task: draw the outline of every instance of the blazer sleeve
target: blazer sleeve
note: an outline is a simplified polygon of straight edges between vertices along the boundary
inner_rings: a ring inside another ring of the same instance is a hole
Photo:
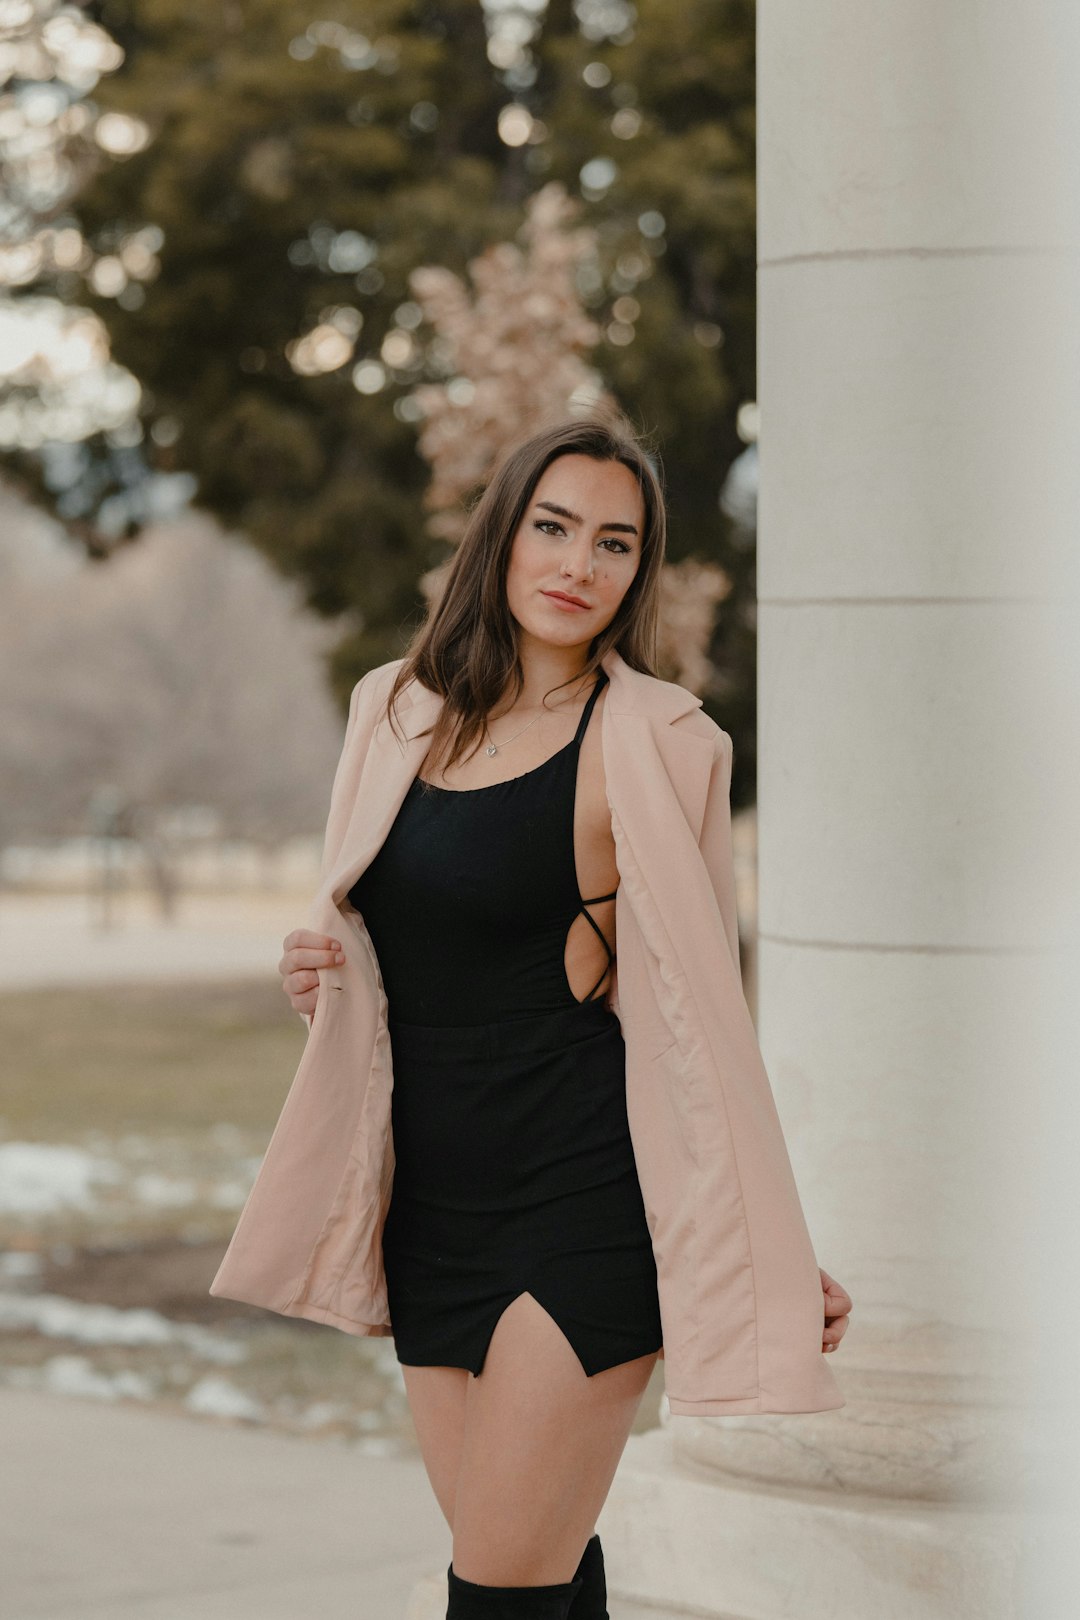
[[[698,841],[721,915],[733,962],[741,980],[741,969],[730,804],[733,746],[730,735],[718,728],[704,813]]]
[[[364,754],[357,747],[362,690],[374,671],[368,671],[352,689],[344,739],[331,789],[320,864],[320,886],[328,877],[343,843],[354,803]],[[310,1032],[314,1015],[298,1012],[306,1028]]]

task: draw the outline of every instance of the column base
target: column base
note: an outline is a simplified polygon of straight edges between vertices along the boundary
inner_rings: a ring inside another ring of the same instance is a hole
[[[670,1428],[630,1437],[597,1527],[604,1542],[612,1615],[619,1620],[667,1620],[694,1615],[699,1620],[868,1620],[1003,1620],[1016,1614],[1017,1589],[1027,1558],[1036,1557],[1045,1522],[1034,1516],[934,1502],[908,1502],[849,1492],[795,1492],[729,1478],[676,1457]]]

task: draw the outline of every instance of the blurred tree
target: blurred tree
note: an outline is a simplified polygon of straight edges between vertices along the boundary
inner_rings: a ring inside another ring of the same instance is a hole
[[[580,210],[559,182],[549,182],[527,200],[527,218],[518,234],[524,244],[495,243],[469,265],[473,289],[446,268],[421,267],[410,274],[410,286],[453,362],[455,376],[449,384],[422,383],[411,396],[421,408],[424,426],[418,443],[433,472],[423,503],[432,510],[428,531],[456,542],[465,531],[465,501],[506,444],[558,417],[572,404],[616,403],[597,372],[582,360],[600,336],[596,325],[585,316],[575,284],[574,271],[596,260],[596,233],[589,227],[573,227]],[[718,563],[685,557],[664,567],[658,651],[659,673],[703,693],[713,672],[708,656],[716,603],[728,596],[731,578]],[[420,583],[428,601],[439,598],[450,560],[423,574]]]
[[[423,505],[434,512],[427,525],[429,532],[456,543],[465,530],[464,504],[504,446],[567,412],[569,402],[610,400],[600,375],[584,359],[601,337],[599,326],[584,313],[574,272],[597,261],[596,231],[573,224],[582,208],[554,181],[529,197],[518,241],[494,243],[468,265],[473,288],[446,267],[421,266],[410,273],[409,285],[451,363],[454,376],[449,382],[422,382],[411,394],[423,423],[418,447],[432,470]]]
[[[670,516],[670,555],[720,563],[726,583],[709,574],[706,587],[723,606],[711,624],[707,678],[684,676],[735,738],[737,803],[753,796],[756,656],[754,548],[716,505],[729,466],[747,447],[740,433],[740,407],[756,398],[755,0],[550,0],[537,50],[538,78],[527,98],[544,122],[546,137],[532,152],[532,170],[581,190],[603,249],[602,273],[584,299],[604,328],[604,343],[592,358],[621,404],[645,415],[662,440]],[[665,644],[671,648],[703,619],[692,565],[668,581]]]
[[[285,839],[322,828],[327,788],[341,744],[341,720],[323,677],[323,659],[342,626],[315,618],[304,607],[297,584],[286,582],[241,535],[224,535],[215,520],[191,511],[176,519],[148,525],[140,544],[122,548],[106,568],[88,564],[20,573],[2,566],[8,542],[0,539],[5,615],[0,660],[0,844],[77,836],[88,831],[88,815],[95,793],[107,788],[133,807],[141,831],[149,837],[178,813],[193,807],[213,818],[215,833],[273,848]]]
[[[352,627],[335,652],[334,681],[342,695],[365,667],[397,654],[420,600],[418,580],[448,554],[422,516],[429,471],[417,447],[416,385],[454,375],[444,344],[425,337],[408,276],[421,265],[461,272],[490,244],[515,240],[528,197],[551,178],[582,197],[598,250],[576,279],[601,338],[589,359],[627,412],[660,434],[671,501],[671,557],[722,563],[735,581],[717,640],[742,637],[752,553],[731,548],[717,493],[740,442],[735,408],[754,393],[753,0],[558,0],[488,13],[473,0],[330,0],[320,18],[294,0],[234,0],[200,11],[169,0],[96,0],[80,9],[123,48],[123,65],[93,88],[93,111],[149,132],[122,157],[118,141],[79,194],[73,215],[91,250],[75,271],[44,268],[34,287],[86,305],[105,322],[114,358],[140,381],[140,437],[126,447],[126,471],[191,471],[198,503],[250,537],[326,616],[350,614]],[[85,441],[61,478],[31,450],[8,448],[3,459],[38,500],[93,535],[102,499],[117,488],[100,470],[116,446],[103,434]],[[706,691],[728,711],[738,691]],[[143,521],[133,499],[128,533]],[[753,656],[739,664],[752,685]]]

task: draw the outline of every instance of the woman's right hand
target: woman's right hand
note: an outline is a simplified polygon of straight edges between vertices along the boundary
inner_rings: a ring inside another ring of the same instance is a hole
[[[305,929],[296,929],[283,940],[283,953],[278,970],[282,977],[282,987],[292,1006],[299,1013],[313,1017],[316,1008],[319,982],[316,969],[338,965],[345,960],[339,941]]]

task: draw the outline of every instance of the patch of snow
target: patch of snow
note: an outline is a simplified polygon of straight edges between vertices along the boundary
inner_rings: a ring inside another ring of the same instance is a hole
[[[68,1145],[17,1141],[0,1144],[0,1211],[5,1213],[44,1214],[67,1208],[92,1209],[94,1205],[93,1184],[102,1181],[114,1183],[122,1179],[122,1172],[115,1162],[98,1157],[81,1148]]]
[[[246,1359],[248,1352],[247,1344],[226,1338],[198,1324],[175,1323],[150,1308],[118,1308],[106,1304],[77,1301],[55,1294],[0,1294],[0,1330],[14,1331],[28,1328],[49,1337],[64,1338],[87,1344],[159,1345],[180,1343],[206,1360],[232,1365]]]
[[[0,1253],[0,1276],[12,1279],[37,1276],[41,1272],[43,1263],[40,1255],[33,1251],[8,1250]]]
[[[136,1199],[141,1203],[158,1208],[177,1207],[194,1202],[198,1195],[197,1185],[191,1180],[166,1176],[156,1172],[145,1172],[136,1176],[132,1183],[132,1191]]]
[[[322,1401],[310,1405],[298,1420],[304,1428],[318,1428],[350,1416],[350,1409],[340,1402]]]
[[[112,1374],[96,1369],[86,1357],[73,1354],[53,1356],[38,1369],[40,1386],[52,1393],[112,1400],[128,1397],[139,1399],[152,1399],[156,1392],[155,1381],[131,1370],[124,1369]]]
[[[262,1403],[250,1397],[227,1379],[218,1375],[209,1375],[199,1380],[187,1394],[183,1403],[189,1410],[204,1415],[240,1418],[252,1421],[263,1421],[266,1416],[266,1410]]]
[[[210,1202],[214,1207],[223,1208],[237,1208],[243,1205],[251,1188],[246,1182],[234,1180],[218,1183],[213,1189],[210,1195]]]

